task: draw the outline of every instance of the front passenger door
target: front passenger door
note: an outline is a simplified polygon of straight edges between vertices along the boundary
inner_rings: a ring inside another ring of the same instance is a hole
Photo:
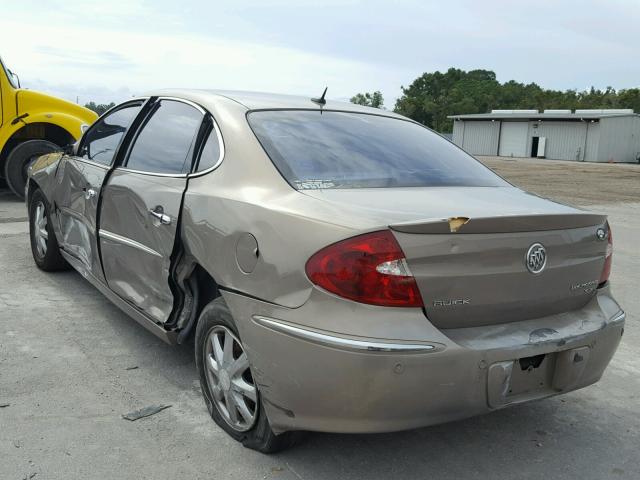
[[[79,260],[88,273],[103,281],[102,269],[98,255],[96,226],[98,205],[103,182],[111,169],[117,152],[127,130],[140,111],[144,100],[137,100],[116,108],[98,120],[83,136],[79,146],[77,155],[64,155],[55,176],[59,186],[55,190],[54,203],[58,211],[59,227],[61,234],[60,244],[65,251]]]
[[[176,100],[162,98],[157,101],[133,142],[123,166],[115,168],[103,189],[99,231],[102,263],[107,283],[111,290],[141,310],[157,322],[162,323],[167,320],[173,308],[173,295],[169,282],[171,258],[177,236],[183,196],[187,183],[187,177],[193,162],[196,138],[205,112],[195,105]]]

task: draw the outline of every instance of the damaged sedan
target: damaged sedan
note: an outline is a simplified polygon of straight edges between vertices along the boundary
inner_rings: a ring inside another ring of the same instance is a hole
[[[195,358],[205,403],[214,422],[247,447],[268,453],[293,445],[300,431],[358,433],[398,431],[454,420],[592,385],[602,376],[622,337],[625,314],[609,291],[613,238],[606,217],[544,199],[517,189],[450,142],[421,125],[391,112],[317,98],[220,91],[170,90],[127,101],[106,113],[68,151],[41,156],[29,171],[27,190],[31,247],[36,265],[47,272],[73,267],[134,320],[170,344],[182,344],[194,336]]]

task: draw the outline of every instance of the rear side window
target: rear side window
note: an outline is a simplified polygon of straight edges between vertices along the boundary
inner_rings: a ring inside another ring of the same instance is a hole
[[[206,141],[203,147],[198,163],[197,172],[200,172],[211,168],[219,163],[221,155],[221,148],[217,132],[212,125]]]
[[[374,115],[328,111],[263,111],[253,112],[248,115],[249,123],[260,142],[278,170],[295,189],[447,186],[504,186],[508,184],[473,158],[440,136],[421,126],[405,120]]]
[[[132,147],[126,166],[127,168],[144,172],[174,174],[186,173],[191,167],[192,147],[203,116],[201,112],[192,106],[181,102],[169,100],[161,100],[154,110],[151,116],[143,126]]]
[[[83,139],[81,154],[83,158],[106,165],[111,165],[117,148],[125,132],[141,108],[142,104],[133,104],[119,109],[99,119],[96,123],[86,134]]]

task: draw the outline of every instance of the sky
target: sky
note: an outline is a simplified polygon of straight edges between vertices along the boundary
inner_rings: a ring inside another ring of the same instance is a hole
[[[359,92],[381,90],[389,109],[402,93],[401,89],[423,73],[455,67],[467,70],[478,68],[494,70],[499,81],[515,80],[554,89],[623,88],[640,87],[640,0],[538,0],[531,2],[500,0],[311,1],[307,0],[101,0],[0,0],[0,53],[6,65],[19,75],[24,87],[51,93],[81,103],[92,101],[99,103],[119,102],[152,89],[181,87],[263,91],[317,96],[328,85],[327,97],[344,100]]]

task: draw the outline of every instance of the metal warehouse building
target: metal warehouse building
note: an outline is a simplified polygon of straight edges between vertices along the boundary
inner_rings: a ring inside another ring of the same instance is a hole
[[[453,133],[453,142],[473,155],[495,155],[511,157],[537,157],[550,159],[599,162],[640,162],[640,116],[631,110],[620,109],[618,110],[577,110],[573,113],[569,110],[546,110],[542,113],[536,110],[494,110],[487,114],[472,114],[448,116],[454,120]]]

